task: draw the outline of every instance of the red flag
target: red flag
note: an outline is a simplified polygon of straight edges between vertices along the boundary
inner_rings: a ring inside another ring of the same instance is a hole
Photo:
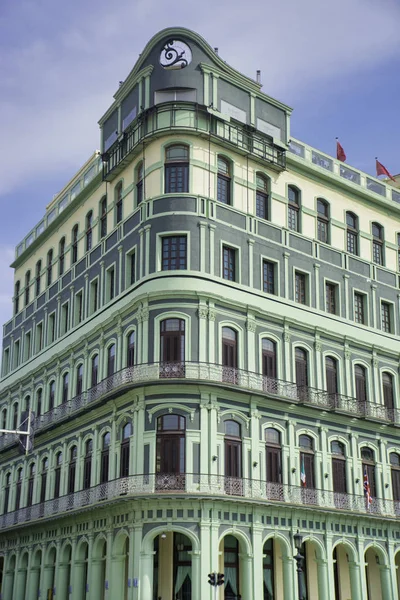
[[[396,181],[392,175],[390,173],[376,158],[376,170],[377,176],[382,175],[384,175],[388,177],[395,182],[397,182]]]
[[[347,157],[343,148],[337,138],[336,137],[337,143],[337,160],[339,160],[343,162],[345,162]]]

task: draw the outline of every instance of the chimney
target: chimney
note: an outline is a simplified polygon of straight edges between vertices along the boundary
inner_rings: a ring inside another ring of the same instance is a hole
[[[214,47],[214,51],[218,56],[218,47]]]
[[[257,70],[256,73],[256,80],[258,84],[261,84],[261,70]]]

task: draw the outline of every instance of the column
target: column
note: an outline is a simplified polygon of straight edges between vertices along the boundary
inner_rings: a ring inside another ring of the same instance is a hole
[[[352,373],[351,362],[351,352],[348,345],[347,341],[345,339],[344,348],[344,356],[345,360],[344,364],[345,376],[345,387],[344,394],[348,396],[353,397]]]
[[[251,442],[251,471],[248,475],[249,479],[262,479],[260,469],[261,471],[261,465],[259,460],[260,432],[260,422],[261,414],[257,411],[257,402],[252,402],[251,405],[250,438],[251,437],[250,444]]]
[[[319,336],[319,332],[316,331],[315,336],[314,348],[315,350],[315,365],[316,383],[316,387],[320,390],[324,390],[323,370],[322,347]]]
[[[208,360],[211,364],[215,364],[217,362],[216,357],[216,343],[219,344],[220,342],[219,340],[215,341],[215,323],[216,313],[214,308],[214,304],[210,300],[209,305],[208,315],[209,323],[209,328],[208,343],[209,355]]]
[[[256,322],[253,315],[248,313],[246,322],[247,338],[247,346],[246,350],[247,362],[240,368],[244,368],[252,372],[256,372],[255,349],[256,349],[255,336],[256,326]]]
[[[328,427],[320,427],[321,452],[322,459],[321,461],[321,465],[322,489],[328,490],[330,486],[329,485],[329,478],[324,475],[328,474],[330,470],[329,466],[328,455],[327,439],[327,435]],[[316,463],[318,465],[318,457]]]
[[[208,357],[207,356],[208,341],[207,338],[207,326],[208,308],[205,300],[201,299],[199,301],[198,315],[199,331],[199,362],[202,363],[207,362]]]
[[[344,312],[343,317],[346,319],[350,318],[349,296],[349,275],[345,274],[344,276],[343,274],[344,284],[344,302],[343,304],[344,308]]]
[[[373,397],[369,400],[377,404],[381,404],[380,384],[378,368],[379,364],[376,353],[376,350],[373,346],[372,351],[372,358],[371,362],[372,368],[372,389]]]
[[[144,275],[147,276],[149,273],[149,269],[150,249],[150,233],[151,225],[147,225],[144,227],[145,235],[145,271]]]
[[[359,558],[359,566],[360,564],[359,572],[361,583],[361,592],[362,590],[361,597],[364,599],[368,598],[367,590],[366,573],[365,565],[366,563],[365,559],[364,546],[364,537],[359,537],[357,541],[358,552]]]
[[[259,517],[253,513],[253,518],[257,519],[256,523],[254,523],[252,530],[253,548],[253,552],[254,556],[253,565],[252,580],[253,588],[256,592],[259,590],[263,590],[264,581],[263,576],[263,548],[262,539],[263,527],[260,522]]]
[[[215,272],[215,232],[216,226],[214,225],[210,224],[208,225],[209,229],[209,252],[210,268],[209,273],[213,276]]]
[[[318,311],[319,310],[321,309],[320,294],[320,274],[319,270],[320,268],[320,264],[316,263],[314,263],[314,270],[315,292],[315,307]],[[323,308],[324,310],[324,305]]]
[[[250,124],[255,127],[256,125],[255,105],[255,98],[256,98],[255,94],[251,92],[250,95]]]
[[[295,598],[294,593],[294,575],[296,566],[292,557],[290,556],[282,556],[283,570],[283,581],[284,585],[283,596],[284,600],[292,600]]]
[[[353,469],[353,473],[351,478],[349,480],[349,493],[358,494],[363,494],[362,489],[362,474],[358,464],[358,434],[350,433],[351,449],[351,457]],[[359,482],[357,485],[354,481],[359,478]],[[349,457],[346,462],[350,461]]]
[[[381,580],[382,598],[385,600],[394,600],[397,595],[397,591],[395,596],[393,595],[393,591],[391,581],[390,569],[388,565],[379,565],[380,576]]]
[[[217,110],[218,108],[218,80],[219,76],[214,73],[213,72],[212,79],[212,93],[213,95],[212,100],[213,108]]]
[[[199,249],[200,259],[200,272],[205,274],[206,270],[206,229],[207,223],[201,220],[198,224],[200,231]],[[192,271],[193,269],[193,265],[191,265]]]
[[[89,301],[90,303],[89,292],[89,274],[85,272],[84,277],[84,298],[82,316],[82,320],[86,319],[90,312]]]
[[[110,589],[111,569],[112,564],[111,563],[112,549],[113,535],[111,531],[108,531],[107,534],[106,558],[105,575],[105,589],[106,587],[105,598],[107,600],[114,600],[112,593]]]
[[[334,597],[332,595],[334,592],[334,588],[330,589],[328,585],[328,561],[324,559],[317,559],[318,586],[318,594],[320,599],[329,600]]]
[[[240,592],[243,599],[250,598],[255,598],[251,574],[251,567],[253,560],[253,555],[246,553],[239,553],[239,562],[242,566],[241,572],[242,576],[242,580],[240,584]]]
[[[360,564],[353,561],[349,561],[349,571],[351,591],[351,600],[363,600],[363,597],[361,593],[360,570]]]
[[[292,375],[291,368],[292,364],[291,355],[291,336],[288,329],[286,322],[284,326],[285,328],[283,334],[283,342],[284,340],[283,349],[284,358],[283,369],[283,379],[289,382],[293,381],[292,380]]]
[[[209,452],[209,419],[208,415],[209,411],[209,395],[201,392],[200,407],[200,473],[205,475],[209,473],[210,466],[210,462],[211,458]]]
[[[202,600],[201,591],[201,575],[202,571],[200,569],[200,563],[201,553],[198,551],[192,551],[188,553],[191,555],[192,579],[191,581],[192,587],[192,600]]]
[[[136,459],[135,461],[136,469],[135,473],[144,473],[144,453],[143,436],[145,428],[145,410],[144,395],[142,395],[137,397],[137,403],[135,407],[136,421],[136,430],[134,430],[134,437],[136,441],[136,445],[135,454]]]
[[[253,277],[254,271],[253,266],[254,244],[255,240],[253,239],[249,239],[247,240],[248,246],[248,267],[249,279],[248,286],[252,288],[254,284],[253,283]]]
[[[140,559],[140,577],[139,600],[151,600],[153,597],[153,570],[154,552],[141,552]]]
[[[377,285],[375,284],[371,284],[371,293],[372,291],[371,298],[372,296],[371,303],[371,317],[370,315],[371,321],[371,327],[375,328],[376,326],[377,315],[376,304],[376,293]]]
[[[59,294],[56,299],[57,299],[56,323],[55,325],[56,329],[56,333],[55,338],[56,338],[60,337],[61,333],[61,297]]]
[[[139,578],[140,572],[140,558],[141,554],[142,534],[142,525],[136,525],[130,528],[130,544],[129,548],[130,554],[130,562],[132,566],[132,585],[134,579],[138,579],[138,587],[132,587],[132,600],[138,600],[141,589],[141,582]],[[138,520],[142,516],[138,514]]]
[[[142,362],[147,363],[154,358],[149,356],[149,309],[144,305],[141,311],[142,329]],[[158,356],[157,359],[158,361]]]
[[[290,275],[289,270],[289,262],[290,252],[285,251],[284,253],[283,251],[284,263],[284,296],[287,300],[289,297],[289,279]]]
[[[145,97],[145,109],[149,108],[150,104],[150,75],[146,75],[144,79]]]
[[[115,411],[112,416],[111,431],[110,451],[109,458],[110,456],[109,467],[109,480],[111,481],[116,478],[116,468],[115,470],[116,463],[115,459],[116,447],[116,437],[117,433],[116,428],[116,419]]]
[[[16,558],[14,576],[14,582],[13,589],[12,600],[20,600],[21,598],[21,594],[22,576],[19,563],[20,559],[20,551],[18,548],[16,551]]]
[[[216,397],[213,395],[211,395],[210,407],[209,412],[209,455],[211,458],[210,470],[211,474],[217,475],[219,472],[219,468],[218,461],[213,458],[218,456],[217,447],[217,417],[218,405]]]
[[[144,240],[143,236],[144,232],[144,229],[140,229],[139,232],[139,250],[140,248],[139,257],[139,264],[140,280],[143,276],[144,258]]]
[[[105,283],[105,264],[104,260],[101,260],[100,263],[100,300],[99,304],[100,304],[99,308],[103,306],[104,305]]]
[[[218,565],[218,561],[213,565],[211,561],[211,553],[212,549],[211,546],[210,527],[211,523],[208,517],[210,507],[207,502],[205,502],[202,509],[203,515],[206,515],[206,519],[202,517],[200,524],[200,542],[201,546],[200,565],[200,571],[203,578],[201,587],[202,595],[201,600],[211,600],[213,597],[213,591],[210,585],[204,584],[205,576],[211,572],[217,570]]]
[[[118,292],[122,294],[123,288],[123,246],[120,244],[118,247]]]
[[[68,322],[66,325],[67,330],[71,329],[74,325],[74,285],[70,285],[70,308],[68,316]]]
[[[116,330],[117,338],[116,359],[116,372],[121,371],[122,367],[123,343],[122,328],[121,322],[121,318],[118,319],[118,324]]]

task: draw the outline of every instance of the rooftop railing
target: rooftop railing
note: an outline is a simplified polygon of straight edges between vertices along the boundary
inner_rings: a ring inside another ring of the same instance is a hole
[[[173,473],[162,473],[158,474],[141,474],[117,479],[63,496],[0,515],[0,529],[5,529],[59,516],[64,516],[73,511],[80,511],[123,500],[136,499],[155,495],[159,498],[171,495],[210,496],[218,498],[232,498],[271,504],[288,505],[316,509],[338,510],[358,514],[390,517],[395,518],[400,516],[400,502],[381,498],[372,498],[372,503],[368,503],[365,496],[270,482],[264,480],[248,479],[211,474]]]
[[[176,130],[193,130],[201,134],[210,135],[236,148],[268,162],[281,170],[286,167],[286,150],[272,142],[272,139],[245,125],[234,124],[220,118],[205,107],[194,103],[186,102],[161,103],[143,112],[136,120],[114,143],[103,155],[104,164],[103,179],[113,178],[117,172],[121,170],[137,146],[145,139],[159,133]]]
[[[59,405],[39,416],[35,416],[34,429],[35,434],[60,423],[89,408],[92,404],[106,399],[117,392],[121,392],[133,386],[153,382],[165,382],[169,380],[201,381],[255,392],[270,398],[317,408],[324,411],[330,411],[355,417],[369,419],[396,425],[400,425],[400,409],[389,408],[381,404],[366,401],[336,393],[332,394],[325,391],[266,376],[258,373],[211,363],[195,362],[147,363],[125,368],[104,379],[88,390]],[[18,436],[11,434],[1,434],[0,439],[0,450],[7,448],[18,442]]]
[[[292,139],[289,145],[289,152],[294,155],[323,169],[339,176],[356,185],[392,201],[400,204],[400,189],[395,188],[389,184],[346,165],[342,162],[328,155],[322,153],[296,140]]]

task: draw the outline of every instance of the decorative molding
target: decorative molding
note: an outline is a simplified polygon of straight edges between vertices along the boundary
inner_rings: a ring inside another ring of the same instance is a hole
[[[287,332],[284,332],[283,334],[283,338],[284,342],[290,342],[291,340],[291,334]]]
[[[210,308],[208,311],[208,317],[210,321],[215,321],[216,317],[216,312],[215,310]]]
[[[182,404],[169,403],[167,404],[159,404],[151,409],[147,409],[149,423],[151,423],[154,415],[157,411],[168,409],[168,413],[172,413],[173,409],[180,410],[189,413],[191,422],[194,422],[194,417],[196,410],[191,408],[189,408]]]
[[[201,319],[207,319],[208,315],[208,308],[204,306],[200,306],[198,309],[198,317]]]

